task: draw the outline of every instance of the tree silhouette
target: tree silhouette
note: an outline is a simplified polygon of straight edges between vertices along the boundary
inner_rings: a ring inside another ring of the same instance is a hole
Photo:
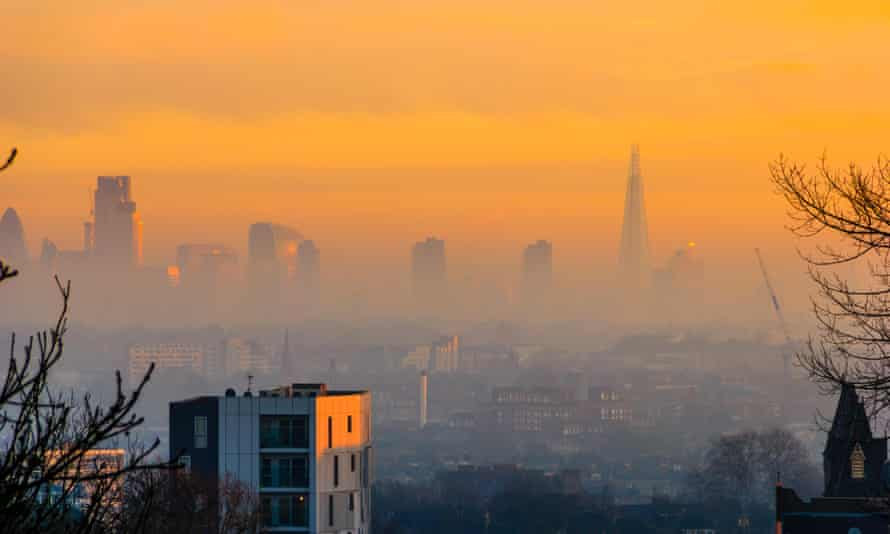
[[[835,393],[843,382],[854,385],[869,403],[874,414],[890,407],[890,273],[890,161],[881,157],[869,170],[852,163],[842,170],[831,169],[824,155],[813,172],[781,155],[770,167],[772,181],[787,203],[792,224],[788,227],[795,236],[816,243],[813,251],[800,253],[808,265],[809,274],[818,291],[811,304],[819,326],[819,335],[809,340],[805,349],[797,355],[797,362],[828,392]],[[864,265],[869,272],[868,281],[851,281],[850,275],[841,275],[840,268]]]
[[[133,411],[153,371],[151,366],[136,388],[128,393],[124,393],[120,372],[116,372],[116,396],[110,404],[95,403],[89,393],[78,398],[55,391],[50,381],[51,372],[63,356],[71,290],[70,282],[64,285],[56,276],[56,282],[61,298],[61,310],[52,326],[29,337],[19,353],[15,333],[11,336],[8,366],[0,392],[0,521],[4,532],[108,532],[108,522],[119,502],[119,493],[127,476],[140,471],[176,468],[178,463],[154,461],[150,459],[160,443],[156,440],[148,446],[141,446],[130,436],[144,421]],[[96,455],[95,450],[125,444],[128,457],[117,463],[110,462],[107,456]],[[15,276],[15,271],[4,264],[0,271],[0,284]]]

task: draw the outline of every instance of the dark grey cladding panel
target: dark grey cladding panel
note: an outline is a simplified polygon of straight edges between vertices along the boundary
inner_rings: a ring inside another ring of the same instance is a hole
[[[191,472],[210,481],[217,480],[219,471],[219,399],[212,397],[203,397],[189,400],[169,403],[170,452],[171,458],[178,454],[183,454],[191,457]],[[194,431],[195,417],[200,416],[207,417],[207,448],[196,449]]]

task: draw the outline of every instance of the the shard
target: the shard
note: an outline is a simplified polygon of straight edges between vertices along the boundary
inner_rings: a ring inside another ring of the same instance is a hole
[[[628,179],[626,192],[619,259],[619,265],[621,278],[629,288],[642,288],[648,285],[650,274],[650,264],[647,221],[646,216],[643,183],[640,168],[639,145],[633,145],[631,149],[631,155]]]

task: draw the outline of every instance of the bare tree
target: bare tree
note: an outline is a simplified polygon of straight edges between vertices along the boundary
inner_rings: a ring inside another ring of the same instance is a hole
[[[812,300],[813,311],[819,325],[819,336],[810,339],[804,351],[797,355],[797,362],[828,392],[835,392],[843,382],[854,385],[868,401],[873,413],[878,413],[890,406],[890,162],[882,157],[869,170],[852,163],[840,171],[830,168],[824,156],[813,171],[780,155],[770,166],[772,181],[789,206],[790,228],[794,235],[814,243],[812,250],[800,253],[809,266],[809,274],[819,292]],[[868,281],[853,282],[839,272],[843,266],[864,265],[870,275]]]
[[[814,494],[818,492],[818,472],[813,464],[807,460],[807,455],[804,445],[788,431],[777,428],[758,432],[746,431],[720,437],[713,440],[705,453],[702,465],[690,474],[687,485],[697,500],[705,502],[712,500],[736,500],[745,505],[769,503],[773,496],[772,490],[777,476],[801,490],[803,494]]]
[[[257,493],[240,481],[229,475],[218,483],[183,471],[167,472],[154,470],[134,473],[129,476],[122,497],[123,506],[110,524],[115,531],[120,532],[144,534],[166,534],[172,532],[197,532],[227,534],[254,534],[260,530],[260,507]]]
[[[28,338],[19,357],[15,334],[11,336],[9,360],[4,381],[0,389],[0,519],[4,532],[98,532],[107,530],[104,521],[115,504],[110,498],[128,474],[144,470],[176,468],[176,463],[149,461],[159,443],[158,439],[145,448],[128,447],[129,456],[118,463],[111,463],[94,451],[122,442],[132,446],[130,435],[144,422],[133,411],[152,373],[151,367],[137,387],[129,393],[124,393],[120,372],[116,372],[116,396],[109,405],[96,404],[88,393],[79,398],[54,391],[50,381],[51,372],[63,355],[71,290],[70,283],[64,285],[56,278],[62,301],[60,313],[51,327]],[[16,272],[4,265],[0,272],[0,281],[10,279]]]

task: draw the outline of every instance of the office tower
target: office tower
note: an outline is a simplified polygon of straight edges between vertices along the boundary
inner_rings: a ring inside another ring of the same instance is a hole
[[[303,239],[301,234],[292,228],[272,223],[261,222],[250,225],[248,236],[248,257],[247,266],[248,288],[251,298],[255,304],[265,307],[276,306],[281,303],[285,296],[282,292],[291,287],[297,276],[297,258],[298,246]]]
[[[433,371],[439,372],[452,373],[458,370],[460,362],[460,340],[459,336],[443,336],[433,343],[431,347],[430,365]]]
[[[161,343],[159,344],[137,344],[130,347],[128,352],[129,362],[129,380],[131,386],[138,385],[153,362],[157,373],[167,369],[182,370],[190,370],[200,376],[204,375],[206,360],[213,356],[206,354],[214,348],[198,344]]]
[[[638,289],[646,287],[649,283],[650,269],[649,247],[643,183],[640,168],[640,158],[638,145],[632,145],[631,156],[624,211],[619,259],[619,265],[621,278],[628,288],[634,288]]]
[[[199,294],[191,296],[196,299],[211,299],[214,303],[216,295],[221,285],[234,282],[237,275],[238,256],[234,250],[221,244],[215,243],[190,243],[177,246],[176,263],[179,278],[179,282],[183,287]]]
[[[428,415],[428,381],[429,379],[427,371],[422,371],[420,375],[419,409],[419,426],[422,430],[426,426]]]
[[[215,278],[224,269],[231,268],[237,264],[237,254],[233,249],[217,243],[190,243],[177,246],[177,265],[183,278]]]
[[[142,223],[131,195],[131,180],[129,176],[100,176],[97,180],[97,187],[94,193],[93,222],[92,226],[84,225],[84,245],[87,250],[92,246],[93,255],[102,262],[123,265],[137,266],[142,264]]]
[[[13,266],[20,265],[28,260],[25,242],[23,225],[16,211],[10,207],[4,213],[0,221],[0,259]]]
[[[414,296],[422,301],[436,301],[444,296],[446,285],[446,266],[445,241],[429,236],[425,241],[415,243],[412,248],[412,277]]]
[[[541,297],[552,286],[552,245],[548,241],[538,240],[537,242],[529,245],[525,248],[522,258],[522,285],[523,297],[535,299]]]
[[[93,223],[89,221],[85,221],[83,227],[83,250],[87,255],[93,250],[94,238]]]
[[[281,354],[280,373],[283,378],[291,381],[297,372],[290,349],[289,340],[289,330],[285,329],[284,340]]]
[[[190,467],[191,472],[217,486],[229,476],[259,493],[263,532],[286,531],[333,534],[370,532],[371,508],[371,394],[366,391],[331,391],[323,384],[293,384],[238,397],[232,389],[223,396],[204,396],[170,403],[170,456],[182,452],[181,462]]]
[[[242,376],[246,373],[264,375],[268,375],[281,371],[280,362],[273,357],[275,353],[272,346],[254,339],[247,339],[239,337],[230,337],[224,341],[224,363],[225,373],[229,376],[238,375]]]
[[[312,240],[305,240],[299,244],[298,251],[298,272],[297,277],[303,296],[309,300],[314,300],[318,297],[320,273],[320,252]]]
[[[50,268],[54,265],[58,253],[58,249],[54,243],[47,238],[44,238],[41,245],[40,264],[45,267]]]

